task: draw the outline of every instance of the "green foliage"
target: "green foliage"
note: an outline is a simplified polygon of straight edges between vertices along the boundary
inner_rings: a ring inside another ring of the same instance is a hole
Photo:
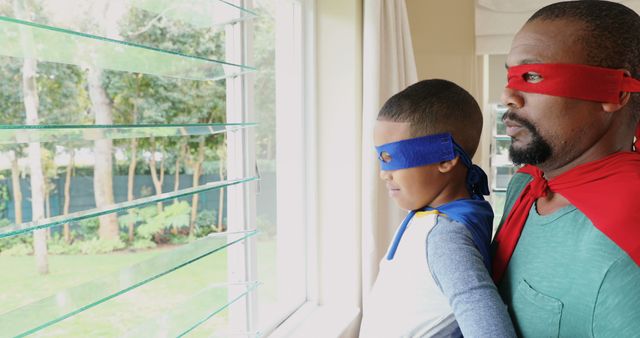
[[[86,254],[96,254],[109,253],[118,250],[124,249],[127,245],[119,239],[113,240],[102,240],[95,238],[88,241],[84,241],[77,244],[81,253]]]
[[[128,227],[130,223],[139,224],[136,228],[137,239],[142,240],[159,240],[159,235],[162,235],[165,229],[173,228],[178,229],[188,227],[190,222],[190,214],[191,208],[188,202],[182,201],[177,203],[166,205],[163,210],[159,214],[155,205],[139,209],[132,210],[128,213],[119,217],[119,222],[121,227]]]
[[[202,164],[202,173],[205,174],[216,174],[216,176],[219,172],[220,168],[221,165],[225,165],[222,161],[218,160],[214,161],[204,161]],[[224,172],[224,168],[223,166],[223,170]]]
[[[76,66],[56,63],[39,63],[38,68],[37,81],[39,104],[39,117],[41,123],[54,124],[86,124],[91,122],[90,109],[90,101],[88,92],[85,85],[86,81],[86,74],[83,70]]]
[[[203,210],[198,213],[196,220],[194,235],[197,238],[203,237],[207,235],[216,231],[215,227],[217,220],[217,210]]]
[[[23,124],[25,120],[24,110],[24,106],[22,102],[22,75],[21,71],[22,63],[20,59],[5,57],[0,57],[0,77],[3,81],[0,81],[0,110],[3,114],[0,114],[0,124]]]
[[[73,236],[71,237],[82,240],[87,240],[94,239],[98,237],[99,220],[96,216],[91,218],[85,219],[75,222],[75,226],[73,232]]]
[[[9,248],[1,251],[0,254],[2,256],[20,256],[29,255],[33,254],[33,247],[31,244],[27,243],[17,243]]]
[[[9,255],[14,255],[20,252],[24,252],[26,248],[29,248],[25,254],[29,254],[33,251],[32,247],[33,237],[25,235],[11,237],[0,239],[0,254],[4,254],[5,251],[11,252],[15,253]],[[0,222],[0,226],[7,226],[12,224],[6,219],[2,219]]]
[[[182,201],[166,206],[161,214],[164,216],[165,223],[167,227],[181,228],[182,227],[188,227],[190,222],[190,217],[191,207],[187,201]]]
[[[142,250],[154,248],[157,246],[156,243],[148,239],[138,239],[136,240],[135,240],[131,247],[136,250]]]
[[[217,210],[211,209],[207,209],[199,212],[196,219],[196,226],[201,228],[212,227],[216,224],[217,218]]]
[[[114,121],[118,123],[131,124],[204,123],[225,122],[226,89],[224,81],[197,81],[148,75],[105,71],[106,89],[113,102]],[[224,31],[211,28],[199,28],[173,20],[159,19],[152,25],[146,25],[156,15],[143,11],[131,11],[129,15],[122,20],[121,33],[125,40],[168,50],[220,60],[224,60]],[[139,140],[138,154],[130,154],[129,140],[116,140],[115,144],[122,147],[128,159],[140,157],[140,151],[155,148],[167,163],[174,163],[178,153],[179,143],[190,138],[160,138],[155,139],[145,138]],[[194,137],[188,143],[188,154],[192,159],[197,152],[198,138]],[[208,138],[207,146],[213,148],[220,144],[222,137]],[[148,164],[135,166],[138,173],[148,173]],[[173,166],[167,166],[169,173],[173,171]]]
[[[179,245],[189,243],[190,239],[188,236],[180,235],[170,235],[169,238],[169,243],[173,245]]]
[[[226,122],[226,81],[197,81],[105,70],[103,80],[113,111],[115,124],[134,124],[201,123]],[[220,60],[225,60],[225,31],[218,28],[201,28],[162,17],[148,25],[155,15],[144,11],[133,10],[119,21],[119,33],[124,40],[191,55]],[[92,108],[87,85],[87,74],[84,68],[67,64],[38,62],[37,69],[38,116],[41,124],[93,124]],[[275,54],[273,6],[269,1],[258,7],[259,15],[255,21],[255,66],[262,70],[256,75],[256,107],[260,124],[256,141],[268,158],[275,150],[273,137],[275,102]],[[142,248],[159,241],[158,234],[171,243],[181,243],[187,240],[184,229],[189,226],[191,208],[187,202],[168,205],[159,213],[154,205],[119,217],[120,226],[125,227],[132,223],[137,225],[137,240],[131,246]],[[166,173],[172,174],[179,152],[180,142],[187,142],[186,157],[177,171],[187,173],[194,171],[184,163],[196,164],[199,141],[204,140],[206,161],[201,164],[201,174],[216,174],[223,163],[224,136],[220,135],[205,136],[156,138],[156,149],[165,161]],[[0,56],[0,124],[20,125],[25,123],[22,76],[23,59]],[[99,218],[91,218],[73,223],[72,230],[76,242],[71,245],[56,237],[49,242],[49,252],[56,254],[107,252],[121,247],[119,240],[112,243],[98,241]],[[63,173],[64,169],[56,168],[55,162],[69,153],[69,149],[92,148],[91,142],[59,142],[42,144],[44,177],[49,180]],[[139,139],[137,154],[129,154],[129,139],[115,141],[116,152],[124,153],[126,160],[115,163],[114,174],[127,174],[130,160],[137,161],[136,174],[149,174],[148,155],[146,159],[140,154],[151,150],[151,138]],[[218,212],[212,210],[199,213],[194,234],[199,237],[215,231]],[[17,253],[31,251],[31,236],[18,236],[19,239],[5,239],[0,242],[0,252],[10,250]],[[10,198],[6,184],[0,187],[0,217],[5,216]],[[18,158],[26,157],[24,145],[0,146],[0,151],[14,150]],[[33,17],[42,20],[46,17],[37,2],[29,1]],[[75,176],[93,176],[94,167],[74,167]],[[0,13],[13,17],[13,6],[8,2],[0,5]],[[89,31],[102,23],[86,22],[88,16],[76,18]],[[147,196],[155,192],[152,187],[140,195]],[[53,186],[49,184],[47,190],[52,194]],[[173,230],[171,234],[164,234],[169,227]]]
[[[155,205],[137,209],[130,209],[127,214],[118,217],[118,221],[121,228],[128,228],[129,224],[133,223],[134,224],[147,223],[147,220],[154,219],[157,214],[157,207]],[[158,230],[148,226],[144,227],[139,225],[136,231],[139,239],[149,240],[151,237]]]
[[[69,255],[78,254],[82,253],[80,246],[80,242],[74,242],[70,244],[65,241],[60,235],[56,235],[48,241],[48,253],[58,255]]]
[[[7,213],[8,205],[11,200],[11,196],[9,193],[9,189],[8,185],[4,184],[0,184],[0,217],[8,217]],[[0,224],[1,227],[3,225],[1,224]]]

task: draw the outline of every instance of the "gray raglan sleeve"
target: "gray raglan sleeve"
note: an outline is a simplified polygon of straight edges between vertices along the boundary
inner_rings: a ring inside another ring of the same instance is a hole
[[[458,222],[452,221],[445,217],[438,217],[438,224],[432,229],[427,238],[427,257],[432,276],[444,294],[448,298],[461,331],[465,337],[517,337],[506,308],[489,273],[483,263],[482,256],[474,244],[471,234],[464,225]]]

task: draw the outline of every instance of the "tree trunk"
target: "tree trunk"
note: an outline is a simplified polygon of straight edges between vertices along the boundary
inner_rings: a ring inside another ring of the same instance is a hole
[[[162,161],[161,159],[161,164],[160,175],[158,175],[156,158],[155,157],[157,148],[157,144],[154,137],[151,137],[151,146],[152,152],[151,150],[150,165],[150,171],[155,190],[157,195],[162,194],[162,185],[164,177],[164,155]],[[157,205],[158,213],[162,212],[163,207],[162,206],[162,202],[158,202]]]
[[[180,168],[181,160],[184,155],[184,151],[186,148],[186,143],[181,143],[178,148],[178,153],[176,157],[175,166],[174,171],[175,169],[174,178],[174,192],[177,192],[179,190],[180,180]],[[176,235],[178,232],[178,228],[174,225],[171,230],[172,234]],[[174,198],[174,204],[178,203],[178,198]]]
[[[204,136],[199,140],[198,153],[198,157],[194,164],[193,169],[193,187],[199,186],[199,180],[201,173],[202,164],[204,160],[205,142]],[[195,194],[192,196],[191,215],[190,225],[189,232],[189,236],[192,235],[195,227],[197,216],[197,211],[199,199],[199,194]]]
[[[41,158],[41,148],[39,143],[29,143],[28,147],[30,174],[30,178],[32,207],[32,221],[42,220],[45,215],[45,184],[43,174]],[[23,66],[23,93],[27,125],[35,125],[39,124],[38,113],[39,102],[36,82],[37,62],[33,59],[25,58]],[[48,265],[48,257],[46,237],[47,233],[45,229],[41,229],[33,231],[33,245],[37,271],[41,274],[46,274],[49,272]]]
[[[50,189],[46,188],[45,189],[45,218],[47,218],[51,217],[51,213],[50,196]],[[48,235],[50,239],[50,228],[48,228]]]
[[[11,161],[11,171],[13,191],[14,208],[14,212],[15,224],[20,224],[23,222],[22,205],[22,195],[20,181],[20,171],[18,165],[18,160],[16,152],[12,150],[10,153]]]
[[[69,153],[69,162],[67,166],[65,179],[64,194],[63,215],[67,215],[69,213],[70,205],[70,190],[72,174],[74,165],[75,151],[74,149],[71,149]],[[69,244],[72,240],[71,236],[70,227],[69,223],[65,223],[63,227],[63,237],[65,242]]]
[[[180,182],[180,167],[181,161],[186,151],[186,143],[182,143],[179,148],[178,151],[178,155],[176,159],[175,168],[174,190],[175,193],[179,190]],[[176,198],[175,202],[177,203],[178,200]]]
[[[128,170],[127,191],[127,201],[133,201],[134,197],[133,193],[135,180],[135,171],[137,163],[137,152],[138,140],[134,138],[131,140],[131,144],[130,148],[131,158]],[[134,241],[134,229],[135,223],[131,222],[128,226],[128,238],[131,243]]]
[[[39,103],[36,80],[37,66],[36,60],[30,57],[35,54],[33,49],[35,45],[29,31],[23,30],[20,35],[22,49],[25,56],[23,64],[22,74],[23,96],[27,125],[35,125],[39,124],[38,111]],[[32,206],[32,220],[41,220],[44,216],[44,181],[41,158],[41,149],[39,143],[29,143],[28,147]],[[37,272],[41,274],[47,274],[49,270],[48,265],[46,234],[45,230],[41,229],[33,231],[33,246]],[[25,19],[27,17],[23,2],[14,0],[13,7],[16,17],[20,19]]]
[[[112,148],[113,150],[113,143],[111,139],[100,139],[95,141],[94,146],[95,159],[94,172],[94,195],[97,208],[107,207],[114,204],[113,183],[113,175],[112,171],[113,161]],[[92,105],[92,109],[95,119],[95,123],[101,125],[108,125],[113,124],[112,108],[105,90],[102,85],[102,70],[91,66],[88,70],[89,95]],[[102,240],[113,240],[119,238],[119,227],[116,214],[113,213],[105,215],[99,216],[99,238]]]

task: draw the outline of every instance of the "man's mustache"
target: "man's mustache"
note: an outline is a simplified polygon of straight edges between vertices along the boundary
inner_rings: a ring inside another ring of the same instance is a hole
[[[503,114],[502,118],[502,122],[503,122],[508,119],[517,123],[524,127],[533,133],[538,134],[536,127],[530,122],[517,115],[516,114],[516,113],[510,110],[508,110]]]

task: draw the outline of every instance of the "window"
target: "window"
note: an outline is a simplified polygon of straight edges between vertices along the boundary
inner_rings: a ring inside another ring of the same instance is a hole
[[[517,169],[509,159],[509,148],[511,143],[511,139],[506,133],[506,128],[502,121],[502,117],[506,111],[506,107],[501,104],[490,104],[490,114],[492,123],[491,154],[491,165],[492,199],[495,215],[494,222],[496,227],[500,221],[500,216],[503,212],[508,184],[511,178]]]
[[[262,286],[257,291],[258,325],[262,334],[268,334],[307,300],[307,247],[306,243],[307,227],[307,167],[305,151],[308,134],[304,132],[306,128],[303,59],[303,17],[305,1],[266,0],[255,2],[258,17],[254,22],[253,53],[257,67],[261,69],[256,75],[255,90],[255,110],[258,123],[256,156],[261,176],[257,198],[257,218],[261,235],[256,237],[258,255],[256,262]]]
[[[0,331],[7,335],[37,334],[59,336],[212,336],[256,336],[268,333],[307,300],[306,239],[307,208],[305,111],[302,37],[304,2],[291,0],[217,1],[112,0],[86,2],[81,0],[21,0],[0,4],[0,101],[3,111],[0,123],[0,189],[0,269],[9,273],[0,282],[3,291],[0,309]]]

